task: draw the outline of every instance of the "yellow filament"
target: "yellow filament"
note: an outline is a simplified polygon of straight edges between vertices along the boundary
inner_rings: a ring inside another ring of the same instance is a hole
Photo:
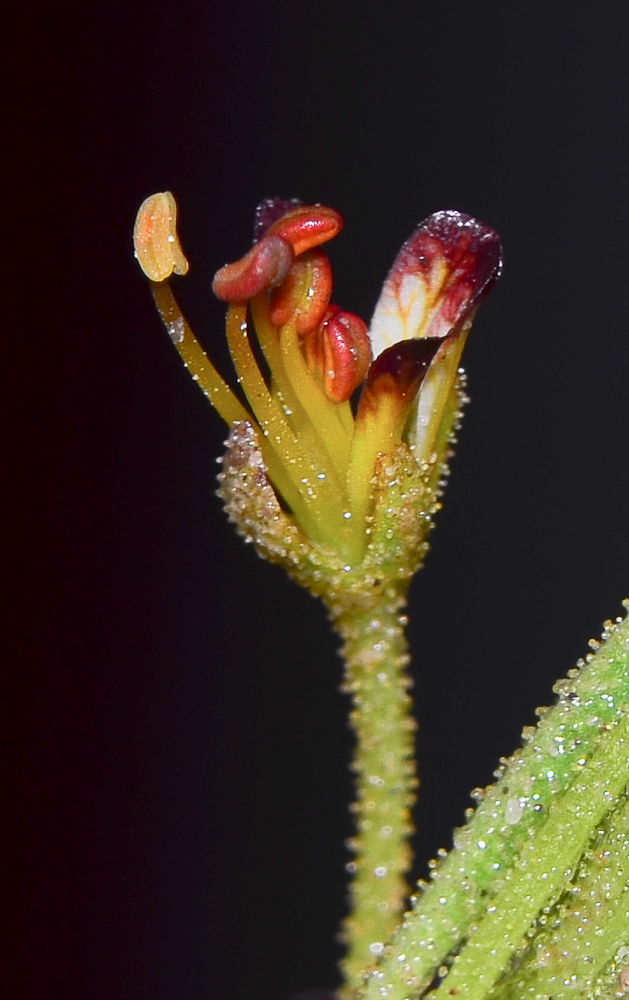
[[[350,441],[354,431],[354,417],[352,413],[351,405],[349,400],[344,402],[333,404],[339,419]]]
[[[295,434],[285,418],[278,400],[271,395],[260,372],[249,342],[245,305],[233,303],[229,307],[227,317],[228,342],[234,366],[244,391],[260,425],[266,443],[273,448],[284,471],[284,475],[294,484],[303,502],[308,508],[311,518],[315,520],[319,528],[319,538],[330,534],[330,519],[340,522],[342,512],[339,500],[327,479],[319,480],[316,471],[303,451]],[[284,492],[284,477],[273,476],[280,492]]]
[[[308,416],[285,373],[280,349],[277,329],[273,326],[268,318],[264,303],[266,292],[255,298],[250,304],[253,322],[260,346],[270,369],[272,379],[271,392],[277,395],[290,411],[290,423],[299,438],[306,431],[310,423]]]
[[[175,346],[190,374],[223,419],[229,424],[235,421],[252,420],[251,416],[219,374],[197,340],[181,312],[168,283],[169,282],[151,282],[151,289],[158,311]]]
[[[297,332],[291,324],[287,324],[280,329],[280,348],[285,371],[295,393],[301,402],[326,449],[340,477],[345,480],[348,465],[351,439],[345,426],[336,411],[337,405],[328,400],[322,388],[317,382],[308,368],[299,345]]]
[[[316,455],[315,461],[328,478],[334,479],[336,489],[340,493],[344,492],[344,475],[338,475],[325,442],[320,435],[319,430],[313,423],[307,410],[287,375],[280,346],[278,331],[269,320],[264,303],[265,296],[254,299],[251,304],[252,317],[259,343],[269,366],[272,378],[271,392],[289,409],[288,421],[302,444],[310,454]]]

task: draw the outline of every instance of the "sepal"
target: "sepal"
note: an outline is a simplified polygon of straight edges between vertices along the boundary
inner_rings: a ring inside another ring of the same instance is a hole
[[[237,421],[231,427],[221,465],[218,494],[224,503],[229,519],[246,542],[253,544],[259,555],[269,561],[282,565],[291,577],[313,595],[322,598],[333,620],[351,610],[365,610],[377,606],[385,592],[390,592],[392,600],[402,599],[409,581],[425,555],[432,516],[438,506],[434,492],[428,487],[425,474],[420,474],[408,448],[402,445],[378,462],[374,475],[374,510],[367,529],[367,542],[361,562],[349,566],[334,547],[311,543],[280,501],[269,479],[255,429],[248,421]]]

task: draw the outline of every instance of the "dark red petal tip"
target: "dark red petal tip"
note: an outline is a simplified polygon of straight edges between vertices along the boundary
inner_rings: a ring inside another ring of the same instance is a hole
[[[284,215],[303,205],[302,201],[296,198],[290,199],[285,199],[278,197],[271,197],[265,199],[258,204],[255,211],[254,222],[254,241],[260,240],[272,225]]]
[[[447,272],[437,313],[425,335],[444,336],[491,286],[500,274],[502,266],[502,247],[497,233],[487,225],[468,215],[454,210],[436,212],[422,223],[402,248],[392,268],[392,272],[423,274],[429,282],[431,272],[439,268],[440,263],[444,264]]]
[[[453,272],[464,271],[477,286],[482,287],[499,276],[502,264],[502,257],[500,240],[496,232],[484,223],[470,216],[455,210],[446,210],[435,213],[422,222],[401,249],[392,267],[392,272],[428,273],[435,264],[438,257],[443,258]]]
[[[421,224],[401,248],[387,277],[373,317],[370,332],[375,356],[400,340],[435,336],[444,337],[461,324],[500,273],[502,261],[500,239],[493,229],[468,215],[457,211],[441,211],[432,215]]]
[[[383,351],[372,363],[367,374],[359,403],[359,415],[363,415],[369,410],[377,408],[380,398],[385,394],[394,395],[399,401],[401,406],[405,407],[412,402],[437,351],[443,342],[441,338],[431,337],[402,341]]]

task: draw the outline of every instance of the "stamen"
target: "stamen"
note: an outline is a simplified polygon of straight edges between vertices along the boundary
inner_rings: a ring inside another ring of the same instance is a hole
[[[343,225],[341,217],[335,210],[321,205],[311,205],[309,206],[298,206],[286,213],[273,223],[267,231],[267,235],[277,235],[288,241],[292,246],[296,256],[301,254],[332,239],[339,232]]]
[[[340,418],[337,408],[350,404],[335,404],[328,400],[322,388],[308,368],[302,353],[296,330],[290,323],[280,329],[280,347],[285,370],[295,393],[303,403],[304,408],[324,445],[339,475],[344,479],[347,470],[351,441],[346,428],[346,423]]]
[[[329,400],[335,403],[348,401],[357,387],[363,382],[372,359],[370,343],[365,325],[359,317],[331,305],[320,324],[302,340],[303,353],[308,367],[315,374]]]
[[[286,373],[279,343],[277,330],[269,320],[265,294],[253,299],[250,303],[251,314],[259,343],[269,367],[271,375],[271,393],[287,407],[291,414],[287,419],[296,436],[302,443],[306,452],[316,455],[314,465],[319,465],[327,478],[337,478],[336,473],[327,450],[298,395]],[[337,479],[337,489],[343,490],[344,479]]]
[[[288,274],[294,261],[294,254],[291,244],[278,236],[268,235],[254,245],[240,260],[226,265],[217,272],[213,280],[212,287],[215,295],[224,301],[245,301],[257,294],[265,287],[274,287],[282,282]]]
[[[151,289],[156,306],[173,343],[192,377],[223,419],[229,424],[235,421],[251,420],[251,416],[219,374],[197,340],[184,317],[167,281],[157,282],[150,281]]]
[[[145,199],[139,209],[135,220],[133,236],[135,255],[145,275],[152,281],[161,282],[167,278],[174,272],[180,275],[186,274],[189,266],[181,247],[176,228],[177,205],[171,192],[161,192],[152,195]]]
[[[328,307],[332,290],[332,274],[330,262],[325,254],[316,248],[296,259],[288,276],[273,292],[270,302],[270,316],[272,324],[277,327],[293,321],[300,337],[314,330],[324,318]]]
[[[227,332],[229,348],[236,371],[244,391],[262,430],[262,450],[265,455],[267,446],[273,449],[284,472],[284,476],[273,475],[273,480],[282,493],[285,476],[289,478],[298,491],[302,501],[308,507],[311,518],[317,523],[319,540],[326,535],[325,528],[330,526],[330,512],[334,516],[340,508],[339,500],[332,500],[332,492],[326,482],[317,480],[317,472],[302,449],[298,440],[281,409],[279,402],[269,391],[260,372],[249,341],[245,304],[231,303],[227,315]],[[325,504],[318,502],[322,493],[326,494]]]

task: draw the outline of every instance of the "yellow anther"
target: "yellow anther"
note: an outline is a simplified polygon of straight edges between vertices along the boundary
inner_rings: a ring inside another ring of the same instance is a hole
[[[173,271],[180,276],[188,272],[189,264],[183,253],[176,230],[176,221],[177,209],[175,200],[171,192],[160,192],[150,196],[142,203],[136,217],[133,234],[135,255],[145,275],[154,282],[161,282],[168,278]]]

